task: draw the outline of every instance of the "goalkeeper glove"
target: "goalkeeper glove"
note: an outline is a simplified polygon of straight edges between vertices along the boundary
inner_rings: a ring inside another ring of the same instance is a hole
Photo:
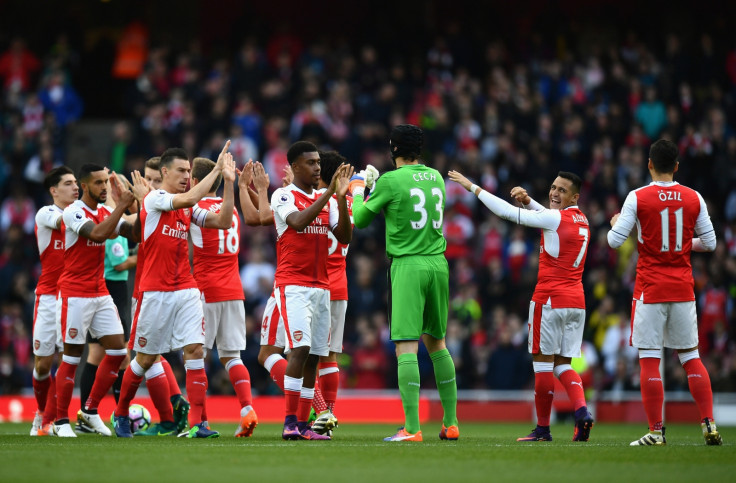
[[[365,170],[365,183],[367,188],[372,190],[374,186],[376,181],[380,175],[379,171],[373,166],[369,164]]]
[[[366,172],[367,171],[363,170],[351,176],[348,188],[349,191],[353,197],[357,196],[358,194],[363,195],[365,190],[366,182]]]

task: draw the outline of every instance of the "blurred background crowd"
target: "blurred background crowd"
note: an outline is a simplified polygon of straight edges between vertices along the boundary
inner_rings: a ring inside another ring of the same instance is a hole
[[[252,158],[264,163],[274,189],[279,186],[289,144],[304,138],[324,149],[337,149],[359,169],[370,163],[384,171],[392,168],[387,147],[389,126],[409,122],[425,130],[425,162],[443,173],[456,168],[505,200],[512,186],[525,186],[535,199],[547,205],[547,189],[559,170],[578,172],[584,180],[580,204],[593,229],[584,274],[587,316],[583,356],[577,363],[588,388],[599,391],[638,390],[637,352],[628,346],[631,298],[637,255],[632,239],[616,252],[605,242],[611,216],[619,210],[628,192],[649,182],[646,166],[649,143],[664,137],[680,145],[680,168],[675,179],[702,192],[719,238],[715,253],[692,255],[699,320],[700,350],[716,391],[736,392],[736,347],[734,343],[736,277],[736,43],[731,30],[735,8],[715,2],[724,12],[667,12],[629,2],[527,2],[524,6],[480,7],[440,1],[379,4],[360,18],[337,2],[328,1],[314,11],[300,12],[297,7],[245,6],[230,0],[217,9],[190,0],[175,8],[132,2],[122,14],[112,2],[101,2],[82,12],[87,2],[72,2],[67,14],[52,10],[42,17],[54,27],[40,34],[10,26],[13,17],[4,16],[0,47],[0,395],[31,388],[33,292],[40,268],[33,230],[35,210],[50,202],[41,185],[45,173],[55,165],[97,162],[125,175],[168,147],[181,145],[191,155],[215,158],[227,138],[239,167]],[[501,221],[458,185],[448,182],[444,227],[451,270],[451,306],[447,338],[461,389],[530,389],[534,383],[527,350],[527,312],[537,273],[539,232]],[[367,229],[355,231],[348,258],[349,299],[341,382],[345,388],[395,388],[393,345],[388,339],[386,268],[382,219]],[[275,229],[242,227],[240,256],[249,338],[244,357],[258,393],[274,392],[266,373],[257,364],[259,324],[275,271]],[[97,123],[104,126],[105,152],[93,158],[74,156],[73,134]],[[667,353],[665,379],[667,390],[687,391],[687,381],[675,355]],[[227,374],[213,359],[209,369],[211,393],[231,391]],[[435,384],[427,352],[419,358],[425,387]],[[91,18],[102,13],[102,25]]]

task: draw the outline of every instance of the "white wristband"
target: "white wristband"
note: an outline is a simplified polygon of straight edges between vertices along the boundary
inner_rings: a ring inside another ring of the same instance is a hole
[[[475,194],[476,189],[480,188],[475,184],[472,184],[470,188],[470,192],[474,194]]]

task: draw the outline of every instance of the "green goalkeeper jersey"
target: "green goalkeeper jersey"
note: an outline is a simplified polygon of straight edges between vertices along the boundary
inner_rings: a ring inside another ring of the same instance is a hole
[[[363,196],[359,195],[354,198],[352,208],[355,227],[360,228],[367,226],[376,214],[383,210],[386,222],[386,250],[389,257],[394,258],[412,255],[429,255],[444,254],[446,247],[446,241],[443,235],[443,215],[445,199],[445,186],[444,179],[438,171],[421,164],[409,164],[384,174],[377,180],[368,200],[364,201]]]

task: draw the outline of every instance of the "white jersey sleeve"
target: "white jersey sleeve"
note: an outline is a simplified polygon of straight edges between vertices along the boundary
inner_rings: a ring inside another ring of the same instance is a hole
[[[329,223],[331,230],[335,230],[339,222],[339,207],[337,202],[334,198],[330,198],[328,202],[329,216]]]
[[[276,226],[277,232],[279,236],[285,231],[288,226],[286,223],[286,218],[293,213],[299,211],[295,203],[295,198],[293,194],[290,190],[284,188],[280,188],[273,192],[271,200],[271,208],[274,214],[274,221]]]
[[[162,190],[157,190],[152,192],[144,198],[144,204],[145,208],[148,213],[155,211],[163,212],[164,211],[171,211],[174,209],[173,204],[173,199],[175,195]]]
[[[524,209],[531,210],[537,211],[546,209],[545,208],[545,207],[530,197],[530,203],[526,205],[522,205]]]
[[[698,236],[692,240],[692,247],[693,251],[703,252],[716,250],[716,238],[714,229],[708,212],[706,204],[700,193],[696,193],[700,202],[700,211],[695,226],[695,234]]]
[[[81,227],[90,222],[94,224],[94,222],[87,217],[83,209],[79,206],[75,204],[71,204],[65,209],[62,215],[64,224],[73,232],[78,235]]]
[[[630,192],[625,201],[618,219],[607,235],[609,246],[615,249],[621,247],[626,240],[637,223],[637,198],[635,192]]]
[[[57,224],[59,220],[63,216],[63,212],[56,209],[52,206],[47,207],[43,208],[37,212],[35,219],[36,224],[40,227],[44,227],[52,230],[58,228]]]
[[[495,214],[500,217],[518,224],[535,228],[554,230],[560,225],[561,217],[559,210],[543,209],[534,211],[522,209],[522,207],[516,207],[507,202],[482,189],[478,197],[481,202]]]

